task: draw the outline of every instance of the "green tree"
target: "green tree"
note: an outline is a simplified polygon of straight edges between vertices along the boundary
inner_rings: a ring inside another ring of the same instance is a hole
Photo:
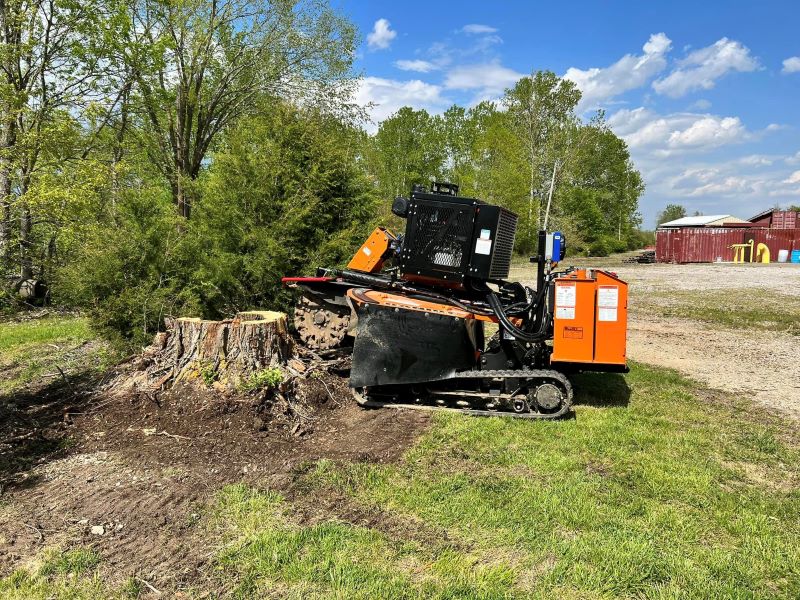
[[[674,204],[668,204],[663,211],[658,214],[656,222],[656,226],[660,226],[661,224],[682,218],[687,216],[686,210],[683,206]]]
[[[518,81],[513,88],[507,89],[502,101],[507,110],[509,127],[518,139],[526,164],[528,206],[523,218],[523,235],[532,239],[542,224],[543,216],[542,200],[548,192],[552,172],[558,161],[563,161],[570,132],[577,121],[574,110],[582,95],[573,82],[559,78],[551,71],[540,71]]]
[[[152,160],[169,182],[178,213],[187,219],[191,212],[194,185],[216,136],[243,116],[251,114],[263,96],[288,97],[336,110],[345,106],[354,81],[350,71],[356,36],[354,26],[321,0],[135,0],[130,3],[130,27],[118,46],[121,61],[126,65],[136,84],[135,104],[146,126],[147,144]]]
[[[638,212],[638,199],[644,191],[644,184],[640,174],[633,166],[626,143],[612,132],[605,121],[601,111],[591,119],[589,123],[580,125],[571,132],[570,150],[566,155],[563,182],[566,189],[576,188],[598,192],[592,196],[603,218],[601,222],[595,222],[591,230],[583,230],[582,237],[589,242],[605,237],[610,241],[606,245],[618,250],[626,249],[629,240],[641,223],[641,217]],[[581,220],[581,204],[571,203],[568,211],[556,209],[556,218],[567,219],[572,215]],[[594,205],[586,208],[594,212]]]
[[[287,308],[288,295],[279,281],[286,274],[311,274],[317,266],[344,265],[373,228],[377,195],[359,163],[358,145],[359,131],[314,108],[299,109],[277,100],[264,100],[254,115],[247,116],[221,136],[218,147],[196,183],[201,192],[194,217],[188,221],[175,212],[170,188],[133,140],[118,171],[120,190],[113,210],[108,200],[113,183],[110,170],[104,169],[87,201],[85,222],[77,218],[62,233],[62,254],[53,289],[58,298],[87,308],[98,326],[134,344],[146,343],[167,316],[192,314],[212,318],[227,317],[239,310],[257,308]],[[89,180],[76,173],[75,182]]]
[[[27,196],[39,172],[48,168],[59,168],[63,162],[80,158],[85,149],[69,145],[76,140],[76,115],[91,105],[101,105],[105,98],[112,68],[103,58],[118,24],[115,4],[96,1],[53,0],[34,2],[13,0],[0,3],[0,254],[4,266],[19,264],[19,276],[24,280],[34,276],[34,255],[37,243],[35,226],[50,220],[46,212],[36,215]],[[52,251],[52,235],[43,242]],[[16,253],[11,252],[14,240],[18,243]]]
[[[409,107],[403,107],[381,123],[376,133],[370,140],[368,151],[368,164],[383,199],[389,201],[383,203],[382,216],[388,217],[388,208],[392,199],[400,195],[407,195],[414,184],[428,185],[430,180],[442,177],[445,171],[446,148],[442,141],[442,120],[438,117],[432,116],[424,110],[415,110]]]
[[[190,277],[207,315],[225,315],[241,309],[263,306],[279,307],[286,298],[279,279],[288,274],[312,274],[317,266],[345,265],[374,227],[377,194],[357,161],[357,140],[359,132],[318,111],[297,109],[281,102],[263,104],[258,114],[246,118],[226,135],[202,181],[204,191],[197,216],[191,227],[200,246],[198,266]]]

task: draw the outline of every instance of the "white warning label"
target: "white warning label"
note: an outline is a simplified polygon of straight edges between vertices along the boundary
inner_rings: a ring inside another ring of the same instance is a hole
[[[490,255],[491,253],[492,242],[491,239],[486,239],[482,237],[476,240],[475,253],[485,255]]]
[[[556,306],[556,319],[575,319],[575,307],[568,307]]]
[[[576,283],[556,283],[556,318],[561,319],[575,319],[576,293]]]
[[[616,309],[618,307],[619,299],[619,290],[617,286],[599,286],[598,293],[598,308],[612,308]],[[616,321],[616,318],[612,319]]]
[[[617,308],[607,308],[601,307],[598,311],[598,321],[602,321],[613,322],[617,321]]]
[[[556,286],[556,307],[575,307],[576,303],[576,283],[558,283]]]

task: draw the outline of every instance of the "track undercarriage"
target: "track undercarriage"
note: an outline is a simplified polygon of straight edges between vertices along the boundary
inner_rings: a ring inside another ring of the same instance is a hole
[[[556,419],[568,413],[572,404],[573,394],[572,386],[564,375],[554,370],[478,370],[459,373],[451,379],[420,385],[394,386],[379,386],[355,389],[354,394],[360,405],[373,408],[385,407],[451,411],[478,416],[506,416],[525,419]]]

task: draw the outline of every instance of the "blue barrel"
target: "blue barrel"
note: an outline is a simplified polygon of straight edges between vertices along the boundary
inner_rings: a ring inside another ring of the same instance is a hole
[[[799,249],[791,251],[791,255],[790,262],[795,263],[800,263],[800,249]]]

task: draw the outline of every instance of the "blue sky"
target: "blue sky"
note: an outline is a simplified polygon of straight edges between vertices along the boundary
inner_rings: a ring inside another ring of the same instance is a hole
[[[469,106],[483,99],[495,99],[518,78],[535,70],[549,69],[576,82],[584,94],[580,112],[587,117],[597,108],[604,108],[612,128],[628,142],[635,163],[645,178],[647,189],[640,203],[646,226],[652,227],[657,212],[672,201],[707,214],[731,214],[745,218],[773,205],[800,204],[800,4],[793,2],[491,2],[388,2],[335,0],[335,4],[360,26],[363,39],[355,66],[363,75],[358,101],[376,103],[372,118],[379,121],[406,104],[440,113],[453,103]]]

